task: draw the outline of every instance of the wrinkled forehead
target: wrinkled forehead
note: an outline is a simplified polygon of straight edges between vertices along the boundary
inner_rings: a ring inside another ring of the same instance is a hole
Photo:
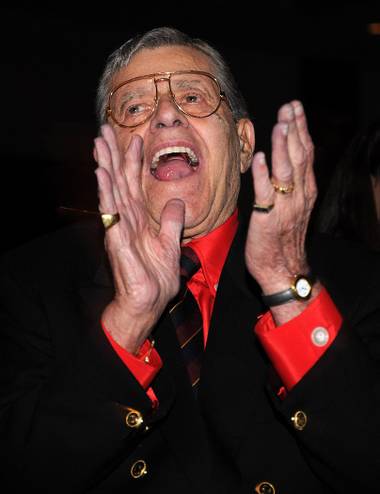
[[[133,78],[159,72],[168,72],[184,70],[198,70],[208,72],[214,74],[215,69],[211,59],[205,54],[199,50],[194,48],[181,46],[167,46],[151,49],[143,49],[134,54],[128,65],[120,69],[113,79],[113,85],[115,86],[121,82]]]

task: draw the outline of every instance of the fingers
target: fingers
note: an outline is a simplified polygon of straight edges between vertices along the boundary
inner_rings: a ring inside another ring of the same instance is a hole
[[[274,203],[274,190],[270,180],[269,172],[266,161],[264,152],[259,152],[254,155],[252,166],[253,183],[254,191],[255,203],[261,206],[266,207]]]
[[[112,160],[110,151],[109,147],[107,143],[103,137],[100,136],[94,139],[94,157],[99,166],[103,168],[107,171],[111,178],[113,177],[113,173]]]
[[[272,161],[272,173],[274,181],[282,185],[288,185],[293,182],[296,189],[299,191],[305,188],[309,189],[313,187],[314,176],[312,171],[313,159],[313,144],[308,131],[306,118],[302,104],[295,100],[290,103],[283,105],[278,112],[278,118],[279,122],[274,128],[272,135],[272,146],[273,150]],[[287,133],[280,130],[283,124],[287,124]]]
[[[114,187],[113,169],[111,156],[109,148],[105,140],[101,137],[97,137],[95,140],[94,156],[99,166],[95,171],[97,177],[98,185],[99,207],[100,212],[113,213],[118,212],[117,201],[117,197],[115,197],[115,192],[117,192]]]
[[[315,177],[313,169],[314,159],[314,146],[308,130],[307,120],[301,101],[292,101],[291,104],[293,106],[295,115],[295,120],[297,127],[299,138],[303,147],[305,156],[304,158],[305,162],[304,167],[304,182],[306,195],[312,199],[312,202],[314,202],[317,192]]]
[[[101,128],[102,135],[108,146],[113,170],[115,177],[119,174],[124,176],[127,180],[128,184],[130,187],[136,183],[140,182],[142,164],[143,142],[141,136],[137,135],[132,136],[125,152],[122,157],[117,142],[115,132],[109,124],[105,124]]]
[[[303,181],[305,161],[305,150],[299,134],[294,108],[292,104],[286,104],[281,107],[278,113],[278,118],[280,122],[286,122],[288,125],[288,132],[285,145],[287,148],[287,152],[290,166],[292,167],[292,175],[294,184],[298,187],[302,185]]]
[[[121,161],[120,154],[118,146],[116,139],[115,133],[112,128],[109,124],[105,124],[101,126],[101,133],[108,146],[110,154],[111,161],[112,167],[114,172],[119,169],[121,165]]]
[[[99,207],[99,211],[102,213],[108,213],[113,214],[117,212],[117,208],[113,193],[112,181],[110,176],[107,170],[103,167],[99,167],[94,171],[97,177],[98,185]]]
[[[302,102],[295,100],[290,103],[293,108],[295,116],[295,122],[297,127],[299,138],[303,146],[307,153],[313,153],[313,143],[310,135],[308,129],[307,121],[305,113],[303,107]]]
[[[132,137],[127,150],[124,157],[125,164],[124,171],[124,176],[128,184],[128,187],[133,198],[141,197],[142,168],[143,144],[143,140],[138,134]]]
[[[115,175],[114,170],[113,159],[110,147],[107,139],[103,136],[98,136],[94,141],[94,156],[100,168],[104,170],[107,174],[111,182],[112,192],[113,198],[116,203],[120,203],[120,196],[119,192],[115,186]],[[105,174],[101,173],[101,177]]]
[[[127,202],[128,192],[128,188],[121,165],[121,157],[114,130],[112,128],[109,124],[101,125],[101,133],[108,150],[111,164],[111,175],[113,179],[113,188],[116,204],[119,212]]]
[[[173,199],[168,201],[162,211],[161,216],[161,225],[159,235],[162,237],[166,236],[166,237],[171,239],[179,247],[184,224],[185,216],[185,205],[183,201],[179,199]]]
[[[288,136],[290,127],[287,121],[281,121],[275,125],[272,134],[272,175],[274,182],[283,185],[291,184],[293,181],[293,168],[289,153]],[[292,130],[294,133],[294,126]]]
[[[126,150],[122,157],[120,153],[115,133],[110,125],[106,124],[101,127],[101,136],[95,139],[95,145],[94,156],[100,167],[104,168],[108,173],[112,182],[113,194],[118,210],[129,207],[131,198],[135,199],[140,198],[142,193],[141,186],[143,142],[140,136],[136,135],[132,137]]]
[[[283,105],[278,112],[278,122],[274,127],[272,134],[272,180],[270,176],[264,154],[259,152],[254,157],[252,169],[256,204],[266,206],[276,203],[289,204],[291,198],[304,202],[306,206],[313,203],[312,199],[316,194],[315,180],[312,168],[313,160],[313,145],[307,127],[306,117],[302,105],[299,101],[294,100],[290,103]],[[274,190],[272,183],[284,187],[294,186],[294,192],[290,191],[282,194]]]

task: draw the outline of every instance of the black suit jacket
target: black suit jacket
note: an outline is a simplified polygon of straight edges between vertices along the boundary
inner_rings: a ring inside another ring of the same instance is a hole
[[[220,279],[204,360],[198,399],[194,400],[170,317],[164,313],[154,331],[155,345],[165,364],[152,384],[160,405],[153,412],[149,398],[110,346],[99,324],[101,312],[113,296],[112,278],[103,249],[102,230],[92,224],[78,224],[8,254],[3,260],[1,271],[1,379],[0,462],[5,492],[13,492],[20,488],[41,492],[247,493],[260,492],[260,483],[266,482],[261,492],[271,492],[270,483],[278,493],[312,493],[380,491],[380,416],[379,412],[380,300],[378,259],[341,243],[319,238],[310,251],[311,264],[345,317],[344,325],[332,346],[283,401],[276,397],[278,379],[252,331],[258,315],[266,310],[261,301],[259,287],[246,271],[244,261],[244,228],[239,228]],[[138,427],[128,427],[125,417],[132,408],[142,415],[143,423]],[[308,420],[303,431],[295,429],[292,417],[299,409],[306,413]],[[139,460],[145,461],[147,474],[137,479],[131,477],[131,468]]]

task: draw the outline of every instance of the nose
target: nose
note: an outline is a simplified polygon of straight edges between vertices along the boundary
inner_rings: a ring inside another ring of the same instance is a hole
[[[157,81],[158,101],[157,106],[151,119],[150,125],[152,133],[158,129],[169,127],[179,127],[181,126],[188,127],[188,121],[185,115],[179,109],[174,102],[169,89],[168,81],[160,81],[160,85]]]

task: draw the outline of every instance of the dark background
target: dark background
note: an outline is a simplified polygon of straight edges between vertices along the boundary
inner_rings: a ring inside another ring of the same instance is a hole
[[[133,35],[161,25],[169,25],[205,39],[222,52],[230,63],[248,103],[257,133],[257,149],[269,151],[271,132],[278,106],[296,97],[304,102],[316,148],[316,170],[321,199],[337,159],[356,130],[380,116],[380,35],[370,34],[370,23],[380,22],[380,0],[376,2],[345,2],[313,3],[285,1],[246,4],[229,3],[210,5],[205,13],[205,6],[186,2],[154,7],[146,3],[122,7],[110,2],[100,7],[81,7],[64,3],[46,7],[1,7],[2,88],[1,121],[2,125],[1,166],[2,250],[7,250],[36,236],[54,229],[71,220],[57,213],[59,204],[96,210],[96,187],[92,154],[92,141],[97,132],[94,104],[97,82],[108,54]],[[244,196],[249,200],[249,179],[244,182]]]

